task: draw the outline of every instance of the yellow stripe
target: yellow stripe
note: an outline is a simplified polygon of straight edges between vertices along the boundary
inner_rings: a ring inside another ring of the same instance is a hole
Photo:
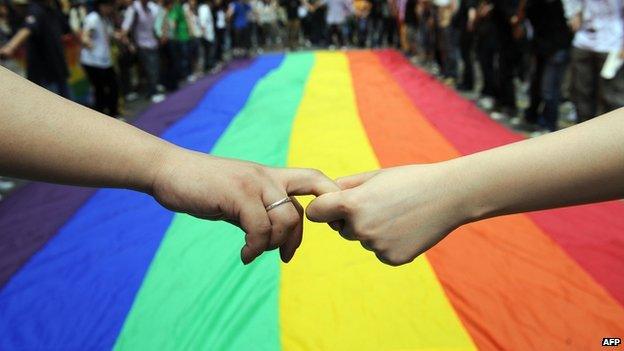
[[[370,252],[366,251],[356,242],[345,241],[326,226],[307,222],[304,242],[292,262],[281,267],[280,313],[281,339],[284,350],[441,350],[474,349],[474,345],[456,316],[430,266],[424,256],[406,266],[395,268],[383,265]],[[293,127],[288,164],[294,167],[313,167],[324,170],[331,178],[380,168],[358,116],[347,57],[340,53],[318,53]]]

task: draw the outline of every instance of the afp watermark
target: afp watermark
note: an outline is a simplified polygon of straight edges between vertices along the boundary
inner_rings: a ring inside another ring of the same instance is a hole
[[[616,338],[610,337],[612,338],[603,338],[602,341],[602,346],[609,346],[616,347],[622,344],[621,338]]]

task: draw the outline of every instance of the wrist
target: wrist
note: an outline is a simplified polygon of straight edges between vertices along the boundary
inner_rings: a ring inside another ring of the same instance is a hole
[[[470,156],[465,156],[443,162],[442,164],[448,184],[448,191],[453,199],[453,203],[462,224],[466,224],[495,216],[497,212],[496,202],[484,189],[485,180],[479,173],[479,167]]]
[[[185,150],[175,145],[165,142],[158,142],[147,151],[142,163],[139,166],[137,173],[136,181],[133,188],[148,194],[153,195],[158,182],[164,177],[169,177],[175,168],[174,161],[180,159],[180,154],[185,152]]]

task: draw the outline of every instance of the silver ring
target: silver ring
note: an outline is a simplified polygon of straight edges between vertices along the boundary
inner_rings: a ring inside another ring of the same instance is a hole
[[[282,199],[267,206],[265,208],[267,212],[283,204],[292,202],[291,198],[290,197],[286,197]]]

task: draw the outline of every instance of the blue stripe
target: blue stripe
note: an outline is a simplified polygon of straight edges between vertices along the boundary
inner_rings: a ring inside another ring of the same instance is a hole
[[[106,189],[97,192],[40,252],[36,254],[12,279],[0,293],[0,350],[82,350],[111,349],[113,346],[153,257],[173,217],[172,213],[162,208],[150,196],[126,190]],[[194,110],[163,134],[165,139],[190,149],[208,152],[236,115],[243,107],[257,82],[270,71],[281,65],[283,54],[259,58],[249,68],[230,74],[212,88]]]

